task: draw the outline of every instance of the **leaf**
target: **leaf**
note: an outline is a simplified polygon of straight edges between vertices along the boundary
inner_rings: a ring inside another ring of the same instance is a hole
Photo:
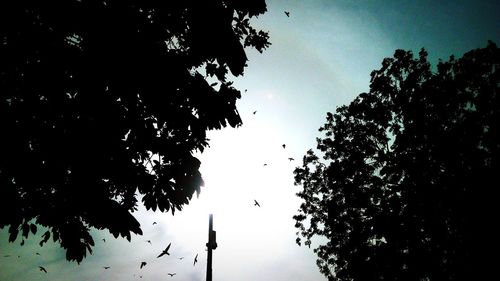
[[[14,227],[11,225],[9,229],[9,242],[14,242],[16,239],[19,231],[18,230],[16,227]]]
[[[39,244],[41,246],[49,240],[51,235],[50,232],[51,231],[47,231],[42,235],[42,239]]]
[[[25,222],[22,226],[22,236],[26,238],[28,237],[30,229],[29,225],[26,223]]]
[[[30,227],[30,231],[31,229],[32,234],[36,234],[37,230],[37,226],[35,224],[31,224]]]

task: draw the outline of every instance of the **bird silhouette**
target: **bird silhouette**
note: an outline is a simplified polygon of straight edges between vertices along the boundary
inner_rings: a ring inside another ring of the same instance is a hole
[[[253,111],[254,116],[257,112],[258,111]]]
[[[156,225],[157,223],[158,222],[153,222],[153,225]]]
[[[286,144],[284,144],[281,146],[285,149],[286,148]]]
[[[291,157],[289,157],[288,160],[290,161],[294,161],[295,159]]]
[[[40,253],[36,252],[36,255],[40,255]]]
[[[165,255],[170,255],[168,252],[169,249],[171,245],[171,243],[169,243],[169,244],[166,248],[157,258],[159,258],[164,255],[167,254]]]
[[[184,257],[180,257],[177,259],[181,260],[185,258]]]
[[[103,237],[102,241],[105,243],[106,241]]]
[[[193,265],[194,267],[197,262],[197,259],[198,255],[197,253],[194,259]]]
[[[261,207],[259,203],[254,199],[254,203],[255,201],[254,206],[256,206]]]
[[[263,166],[267,166],[269,164],[265,163],[264,164]]]
[[[104,269],[109,269],[111,267],[109,266],[103,266]]]
[[[39,265],[39,270],[44,272],[47,273],[47,271],[44,267],[40,266]]]
[[[151,240],[146,240],[146,242],[152,245]]]
[[[290,12],[286,11],[284,11],[285,14],[288,18],[290,16]]]
[[[140,269],[142,269],[147,263],[143,261],[142,263],[141,261]]]
[[[170,276],[172,277],[177,274],[175,273],[166,273]]]

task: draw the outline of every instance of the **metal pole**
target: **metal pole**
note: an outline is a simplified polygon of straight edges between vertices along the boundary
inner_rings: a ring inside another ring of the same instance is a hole
[[[206,244],[208,253],[207,256],[207,264],[206,281],[212,281],[212,250],[215,250],[217,246],[216,239],[216,233],[213,229],[213,214],[209,214],[209,228],[208,243]]]

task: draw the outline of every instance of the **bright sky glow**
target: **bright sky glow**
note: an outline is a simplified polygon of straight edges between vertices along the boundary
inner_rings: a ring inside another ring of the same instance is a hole
[[[272,46],[262,54],[255,51],[248,51],[249,61],[244,77],[236,79],[235,85],[242,91],[243,98],[237,104],[244,123],[240,128],[210,132],[210,146],[199,157],[202,162],[202,173],[206,184],[198,198],[194,197],[190,204],[173,216],[169,213],[147,212],[142,208],[135,214],[144,230],[144,236],[134,236],[130,243],[122,239],[116,240],[106,232],[95,233],[96,246],[93,254],[79,265],[65,262],[63,250],[52,244],[39,248],[38,238],[28,240],[25,246],[19,248],[19,240],[14,244],[8,243],[5,229],[0,231],[0,280],[78,280],[205,280],[206,253],[204,249],[208,238],[208,214],[213,213],[218,246],[213,255],[213,280],[227,281],[274,280],[326,280],[318,271],[312,249],[297,246],[293,218],[301,201],[294,194],[301,189],[293,185],[293,169],[301,163],[302,157],[309,148],[314,148],[318,129],[325,121],[326,112],[348,102],[361,92],[368,91],[370,72],[380,67],[381,59],[392,55],[397,48],[412,49],[416,53],[422,46],[428,50],[432,59],[446,58],[451,54],[458,56],[473,48],[484,47],[488,38],[500,44],[499,1],[417,1],[363,1],[292,0],[288,1],[268,0],[268,12],[254,21],[263,30],[269,30]],[[171,242],[170,256],[155,258]],[[40,264],[49,272],[45,274],[37,269]],[[198,253],[198,264],[193,267],[193,258]],[[143,269],[138,269],[142,260],[148,263]],[[259,201],[261,208],[254,206],[254,200]],[[285,16],[284,11],[290,11],[290,17]],[[166,274],[177,273],[173,278]]]

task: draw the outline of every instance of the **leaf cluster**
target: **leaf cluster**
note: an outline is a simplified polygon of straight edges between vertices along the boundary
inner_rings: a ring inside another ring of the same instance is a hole
[[[136,210],[139,195],[147,209],[173,212],[183,208],[204,183],[199,171],[200,161],[192,154],[208,146],[207,130],[239,126],[242,122],[235,105],[241,95],[228,78],[229,71],[235,76],[242,75],[247,59],[243,47],[254,47],[261,51],[269,46],[267,33],[253,29],[248,19],[266,12],[266,1],[226,0],[195,1],[75,0],[55,1],[0,1],[0,185],[4,202],[0,207],[0,227],[9,227],[10,241],[14,241],[20,230],[25,239],[35,223],[49,229],[41,242],[45,242],[51,237],[67,250],[67,259],[80,262],[94,244],[89,228],[106,229],[116,237],[121,236],[130,239],[132,233],[142,234],[140,225],[130,212]],[[215,78],[221,84],[217,89],[208,83]]]
[[[500,51],[492,41],[484,48],[472,50],[459,59],[452,57],[447,61],[440,61],[434,71],[427,59],[427,53],[422,49],[416,58],[411,51],[397,50],[392,58],[384,58],[381,69],[371,72],[370,92],[361,94],[348,105],[339,107],[334,114],[328,112],[326,124],[319,129],[325,136],[317,139],[317,152],[311,150],[304,156],[303,165],[295,170],[295,182],[304,188],[297,195],[304,201],[295,217],[299,244],[304,240],[308,246],[314,236],[326,237],[328,242],[317,247],[318,265],[323,274],[334,280],[474,280],[491,264],[483,251],[492,245],[495,235],[488,233],[493,221],[494,191],[498,185],[500,141],[500,95]]]

